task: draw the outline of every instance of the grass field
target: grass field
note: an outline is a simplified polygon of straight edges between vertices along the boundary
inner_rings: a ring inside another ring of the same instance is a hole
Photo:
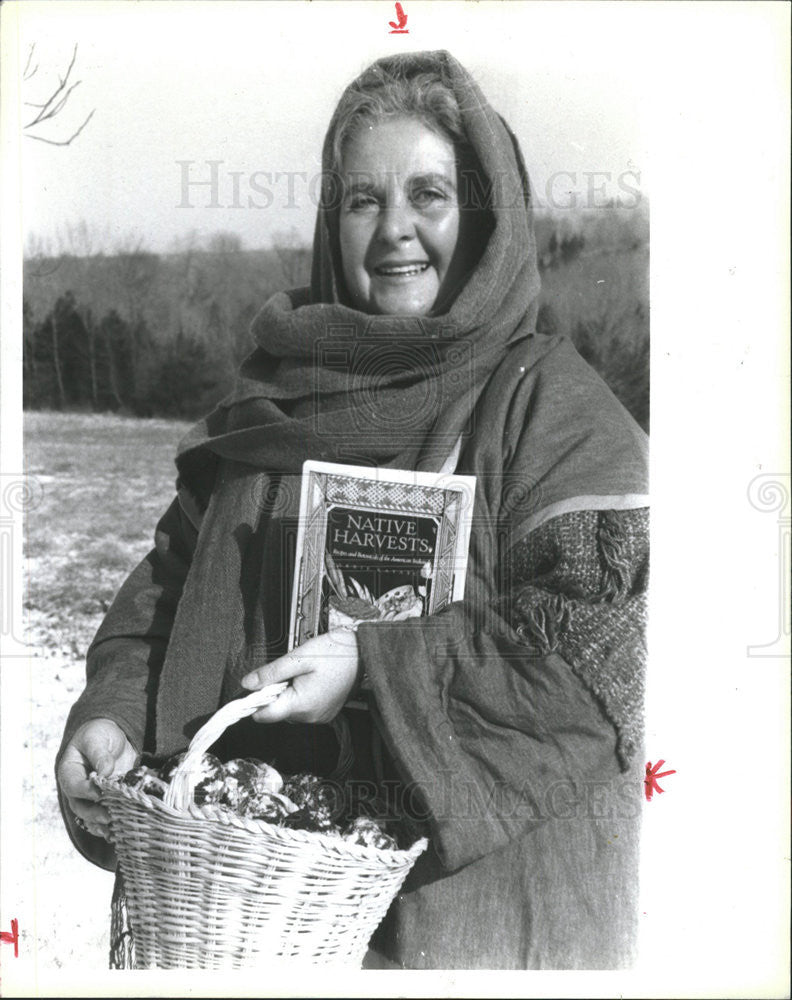
[[[27,474],[39,484],[40,501],[28,514],[25,527],[26,582],[25,615],[31,651],[27,706],[20,706],[25,737],[14,772],[20,774],[25,807],[19,831],[24,843],[15,872],[3,871],[5,884],[19,885],[20,954],[29,958],[40,971],[106,969],[112,876],[90,865],[73,848],[63,826],[58,808],[53,766],[68,712],[84,686],[84,654],[109,602],[127,574],[150,548],[155,524],[174,494],[174,449],[187,424],[78,414],[27,413],[24,420]]]
[[[41,503],[31,511],[26,524],[27,590],[25,604],[31,641],[52,650],[81,658],[123,579],[151,548],[155,524],[174,496],[175,470],[173,460],[176,444],[189,425],[161,420],[139,420],[106,415],[59,414],[30,412],[25,415],[25,449],[28,475],[41,484]]]

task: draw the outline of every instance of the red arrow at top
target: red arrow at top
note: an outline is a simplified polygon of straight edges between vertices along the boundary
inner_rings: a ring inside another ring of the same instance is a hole
[[[402,6],[399,2],[395,2],[395,6],[397,22],[390,21],[389,24],[393,30],[389,33],[409,33],[409,29],[406,29],[407,20],[407,16],[404,12]]]

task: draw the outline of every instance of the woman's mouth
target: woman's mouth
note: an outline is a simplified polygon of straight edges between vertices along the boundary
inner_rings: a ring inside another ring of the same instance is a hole
[[[408,262],[400,264],[384,264],[374,268],[374,273],[379,277],[389,278],[412,277],[420,274],[427,270],[430,266],[428,262]]]

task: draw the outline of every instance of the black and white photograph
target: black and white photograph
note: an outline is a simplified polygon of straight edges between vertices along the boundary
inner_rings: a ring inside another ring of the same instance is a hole
[[[272,2],[15,2],[2,6],[2,548],[0,992],[9,996],[789,996],[789,424],[789,11],[783,3],[288,1]]]

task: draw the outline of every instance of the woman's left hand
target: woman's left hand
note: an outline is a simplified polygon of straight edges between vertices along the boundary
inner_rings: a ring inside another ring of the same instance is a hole
[[[338,714],[348,698],[355,684],[359,667],[357,640],[354,631],[336,629],[309,640],[285,655],[251,672],[242,678],[241,685],[248,690],[255,690],[277,682],[290,681],[289,686],[269,705],[256,712],[252,717],[255,722],[270,723],[283,721],[307,723],[328,723]]]

